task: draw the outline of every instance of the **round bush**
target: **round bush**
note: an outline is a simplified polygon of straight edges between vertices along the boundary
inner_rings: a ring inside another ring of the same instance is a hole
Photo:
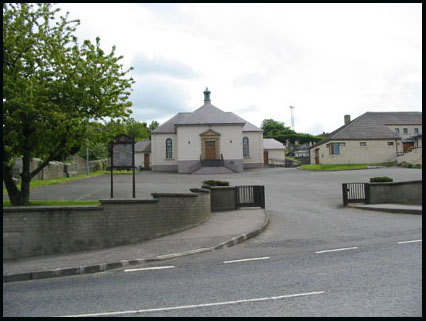
[[[389,177],[372,177],[374,178],[370,178],[370,182],[393,182],[393,179]]]

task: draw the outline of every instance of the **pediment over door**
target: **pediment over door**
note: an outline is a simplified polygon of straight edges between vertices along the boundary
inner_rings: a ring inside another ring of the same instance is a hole
[[[200,134],[200,136],[204,137],[208,136],[206,137],[211,136],[209,137],[216,136],[220,136],[221,134],[211,129],[209,129]]]

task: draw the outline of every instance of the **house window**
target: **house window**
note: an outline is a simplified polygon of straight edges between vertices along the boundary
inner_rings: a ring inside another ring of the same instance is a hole
[[[172,159],[172,140],[173,139],[170,138],[166,139],[166,159]]]
[[[367,142],[360,142],[360,146],[367,146]]]
[[[414,134],[418,134],[419,132],[419,128],[414,128]]]
[[[248,157],[249,155],[249,139],[248,137],[244,137],[243,140],[243,155],[244,157]]]
[[[393,146],[394,144],[394,142],[387,142],[388,147],[389,146]]]
[[[403,134],[408,134],[408,128],[403,128]]]
[[[399,128],[395,128],[395,133],[398,134],[399,134]]]
[[[329,144],[330,151],[329,149],[330,156],[331,155],[340,155],[340,145],[342,145],[342,143],[333,143]]]

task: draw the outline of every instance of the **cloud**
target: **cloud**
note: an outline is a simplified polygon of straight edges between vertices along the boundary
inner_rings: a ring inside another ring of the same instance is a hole
[[[155,77],[147,77],[136,82],[133,87],[133,91],[130,99],[133,103],[132,109],[133,111],[133,116],[139,121],[164,120],[169,118],[179,112],[187,111],[187,107],[188,96],[183,88],[179,83]]]
[[[174,60],[156,56],[152,59],[150,59],[145,55],[139,52],[132,60],[130,64],[134,67],[133,73],[136,75],[159,74],[177,78],[181,78],[185,79],[198,77],[198,74],[191,67],[180,62]]]

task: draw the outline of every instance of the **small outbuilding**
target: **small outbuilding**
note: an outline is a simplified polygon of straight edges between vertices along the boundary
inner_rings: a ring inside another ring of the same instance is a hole
[[[284,166],[285,164],[285,146],[280,142],[272,138],[265,138],[263,139],[264,161],[264,166],[267,167],[268,165],[277,166]]]
[[[151,169],[151,161],[150,163],[151,155],[151,141],[149,140],[142,140],[144,141],[140,141],[135,144],[135,164],[136,168],[141,169]]]

